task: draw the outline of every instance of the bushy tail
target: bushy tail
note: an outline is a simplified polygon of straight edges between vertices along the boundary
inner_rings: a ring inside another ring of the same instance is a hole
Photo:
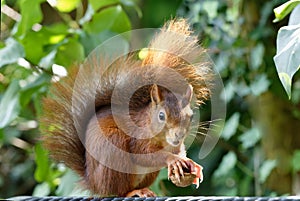
[[[44,147],[50,151],[51,157],[57,161],[65,163],[69,167],[83,177],[85,173],[85,149],[84,144],[85,140],[84,136],[86,128],[90,119],[95,113],[96,108],[106,105],[110,105],[111,94],[113,90],[119,69],[126,65],[124,62],[115,62],[115,66],[109,66],[105,61],[96,59],[96,57],[91,57],[91,61],[86,62],[80,67],[76,66],[72,67],[67,77],[51,85],[49,94],[43,101],[43,113],[40,118],[40,128],[42,135]]]
[[[174,19],[165,24],[161,31],[156,36],[150,43],[148,53],[143,61],[143,65],[153,65],[169,67],[175,70],[183,76],[192,86],[197,99],[197,103],[200,104],[209,98],[210,94],[210,90],[212,78],[211,64],[209,61],[204,49],[199,45],[197,37],[193,35],[193,33],[190,29],[189,25],[185,19]]]

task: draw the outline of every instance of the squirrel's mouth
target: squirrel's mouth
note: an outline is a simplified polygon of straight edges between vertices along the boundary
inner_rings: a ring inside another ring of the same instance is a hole
[[[181,142],[177,139],[175,139],[167,138],[167,141],[170,145],[175,147],[179,145],[180,143]]]

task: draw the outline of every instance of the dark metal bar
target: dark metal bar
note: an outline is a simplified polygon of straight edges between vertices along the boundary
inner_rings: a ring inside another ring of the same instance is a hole
[[[153,197],[145,198],[133,197],[129,198],[111,197],[107,198],[93,197],[17,197],[8,199],[6,200],[13,201],[124,201],[178,201],[300,201],[300,196],[277,197],[229,197],[207,196],[188,196],[186,197]]]

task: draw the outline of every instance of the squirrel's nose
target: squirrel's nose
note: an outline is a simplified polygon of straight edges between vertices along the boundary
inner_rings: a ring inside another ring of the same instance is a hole
[[[187,129],[181,129],[175,132],[175,137],[179,139],[183,138],[185,136],[186,130]]]
[[[177,140],[181,140],[183,138],[184,134],[183,133],[179,131],[180,132],[177,132],[176,131],[175,136]]]

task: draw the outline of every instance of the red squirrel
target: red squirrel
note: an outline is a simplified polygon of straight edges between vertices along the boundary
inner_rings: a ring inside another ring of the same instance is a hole
[[[192,106],[193,98],[197,107],[210,97],[209,83],[212,75],[208,64],[199,57],[204,51],[198,44],[197,36],[193,36],[188,24],[185,19],[174,19],[166,23],[161,30],[150,42],[145,58],[140,60],[131,55],[120,58],[111,64],[106,64],[104,58],[101,62],[95,58],[79,66],[71,68],[69,75],[58,82],[53,83],[50,88],[50,95],[43,100],[43,113],[40,119],[43,144],[50,152],[53,159],[64,163],[78,174],[82,179],[82,185],[92,193],[101,196],[135,196],[146,197],[155,195],[148,187],[154,182],[161,168],[168,167],[168,177],[180,184],[184,181],[186,173],[192,173],[196,175],[193,184],[202,178],[202,167],[186,157],[184,139],[188,134],[193,113]],[[131,92],[136,84],[140,86],[135,91]],[[127,101],[128,105],[123,105]]]

